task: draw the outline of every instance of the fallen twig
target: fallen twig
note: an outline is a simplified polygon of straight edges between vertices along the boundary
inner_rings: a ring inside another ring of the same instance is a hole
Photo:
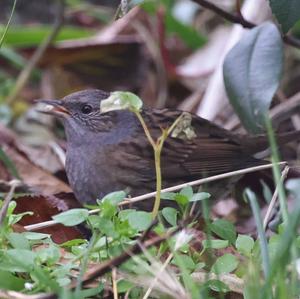
[[[205,178],[185,183],[161,190],[162,193],[167,192],[173,192],[178,191],[187,186],[196,186],[210,182],[223,179],[230,177],[266,169],[271,168],[273,164],[265,164],[267,165],[262,165],[243,169],[226,173]],[[119,203],[119,206],[122,206],[142,201],[151,198],[155,197],[156,192],[152,192],[143,195],[137,196],[133,198],[127,199]],[[58,223],[53,220],[43,222],[25,226],[24,229],[29,231],[33,231],[48,227],[53,226]],[[90,215],[99,213],[100,209],[96,209],[89,211]],[[280,162],[279,165],[286,165],[286,162]]]
[[[267,210],[266,214],[263,221],[263,227],[265,231],[266,229],[270,219],[270,217],[276,203],[278,196],[279,190],[278,185],[280,184],[277,184],[277,185]],[[282,172],[282,174],[280,179],[281,183],[280,181],[281,184],[287,176],[288,172],[290,168],[287,165]]]

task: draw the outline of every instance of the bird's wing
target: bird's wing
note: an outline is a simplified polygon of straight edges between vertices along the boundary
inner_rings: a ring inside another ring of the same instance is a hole
[[[169,136],[166,140],[163,148],[161,161],[162,165],[162,172],[165,179],[183,180],[216,174],[235,170],[260,164],[262,164],[262,161],[255,159],[245,151],[243,144],[239,137],[226,130],[219,127],[202,118],[192,115],[191,127],[196,135],[190,140],[178,138],[173,138]],[[146,121],[151,129],[151,133],[157,138],[161,132],[161,128],[165,128],[170,127],[175,120],[181,113],[180,111],[165,109],[167,110],[155,110],[150,113],[145,112],[144,116]]]

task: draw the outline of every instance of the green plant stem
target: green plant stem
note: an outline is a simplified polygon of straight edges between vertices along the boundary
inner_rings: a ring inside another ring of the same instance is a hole
[[[245,194],[250,203],[251,207],[254,217],[257,228],[260,244],[262,260],[262,264],[265,278],[268,279],[270,274],[270,261],[269,257],[267,240],[265,234],[263,226],[259,208],[256,198],[255,194],[249,189],[245,189]]]
[[[82,280],[87,268],[90,254],[92,251],[97,241],[99,236],[98,233],[94,233],[92,236],[88,246],[81,265],[81,269],[79,274],[77,280],[75,291],[75,298],[80,298],[80,293],[82,285]]]
[[[172,131],[177,125],[180,120],[182,119],[183,115],[182,113],[173,123],[168,129],[163,129],[162,131],[162,135],[158,138],[157,142],[154,141],[148,128],[139,110],[132,110],[135,114],[139,120],[144,130],[145,134],[153,149],[154,153],[155,164],[156,178],[156,191],[155,200],[152,212],[152,219],[155,219],[157,217],[160,205],[161,197],[162,184],[161,161],[161,154],[164,142]]]
[[[154,150],[155,163],[156,177],[156,193],[154,205],[152,212],[152,219],[155,219],[158,214],[159,209],[160,205],[161,197],[162,181],[161,168],[161,154],[162,148],[164,141],[162,138],[159,142],[158,146],[155,147]]]
[[[276,186],[278,186],[278,193],[279,197],[280,209],[284,223],[286,223],[289,219],[287,206],[286,201],[286,196],[283,184],[283,182],[281,179],[281,172],[278,163],[280,161],[278,149],[274,133],[270,119],[267,116],[265,119],[266,125],[269,141],[271,148],[272,157],[271,160],[273,164],[272,168]]]
[[[146,124],[140,112],[138,111],[133,111],[136,115],[140,122],[144,130],[146,136],[148,140],[153,148],[154,150],[156,146],[156,145],[154,141]]]
[[[18,0],[14,0],[13,6],[11,12],[10,16],[7,23],[2,36],[0,42],[0,48],[1,48],[4,41],[5,37],[10,25],[15,9],[17,1]]]

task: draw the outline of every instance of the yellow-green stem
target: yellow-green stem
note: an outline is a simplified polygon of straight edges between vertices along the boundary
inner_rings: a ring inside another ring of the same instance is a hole
[[[146,125],[144,120],[141,115],[139,111],[133,111],[136,115],[140,122],[144,130],[146,136],[151,145],[152,145],[153,149],[154,151],[156,147],[156,145]]]
[[[152,219],[155,219],[157,217],[160,205],[161,197],[162,184],[161,163],[161,153],[163,146],[164,142],[167,138],[168,136],[176,126],[183,116],[183,114],[182,114],[175,120],[170,128],[162,131],[162,135],[158,138],[157,142],[154,141],[146,124],[144,120],[139,111],[135,110],[132,110],[136,115],[140,122],[144,130],[145,134],[153,149],[154,153],[155,164],[156,178],[156,193],[155,200],[152,212]]]
[[[152,212],[152,219],[155,219],[158,213],[160,205],[161,195],[162,184],[161,167],[160,163],[161,151],[162,147],[158,145],[154,150],[155,163],[156,177],[156,193],[155,200]],[[162,143],[164,142],[159,142]]]

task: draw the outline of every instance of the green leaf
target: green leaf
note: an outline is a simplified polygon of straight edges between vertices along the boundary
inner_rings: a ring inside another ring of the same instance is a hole
[[[16,266],[16,272],[28,272],[34,268],[34,262],[36,255],[34,251],[23,249],[8,249],[6,253],[7,256],[9,261],[10,262]]]
[[[162,214],[168,223],[172,225],[172,226],[176,226],[177,224],[177,217],[178,211],[174,208],[170,207],[166,207],[162,209]]]
[[[61,287],[69,285],[71,283],[71,279],[66,277],[61,277],[63,278],[59,278],[56,280],[60,287],[61,285]]]
[[[128,291],[135,286],[134,285],[132,282],[122,279],[118,281],[117,284],[118,293],[124,293]]]
[[[260,183],[262,184],[263,190],[263,194],[264,198],[268,204],[269,203],[270,203],[271,200],[273,195],[271,190],[269,186],[262,180],[260,180]]]
[[[281,244],[279,243],[282,241],[280,235],[274,235],[269,239],[268,246],[268,250],[271,261],[272,259],[273,261],[276,256],[276,252],[277,253],[279,249]]]
[[[193,271],[196,267],[196,265],[191,257],[187,255],[181,254],[177,254],[177,258],[175,259],[173,259],[172,264],[178,265],[178,262],[179,258],[181,260],[180,262],[184,264],[186,268],[187,269],[191,271]]]
[[[175,200],[176,194],[178,193],[168,192],[163,192],[161,195],[161,199],[168,200]]]
[[[118,210],[117,206],[112,204],[108,201],[101,202],[100,200],[99,204],[101,212],[101,217],[108,218],[106,219],[111,219],[113,216],[117,214]]]
[[[105,113],[110,111],[119,110],[129,110],[138,111],[142,108],[143,104],[142,100],[136,95],[130,92],[116,91],[112,92],[108,98],[100,102],[100,109],[101,113]]]
[[[49,244],[49,247],[43,248],[37,251],[36,253],[37,257],[41,262],[42,263],[53,264],[57,262],[60,258],[60,252],[59,247],[52,244]]]
[[[88,241],[84,239],[74,239],[67,241],[59,245],[62,247],[70,248],[74,246],[78,246],[86,243]]]
[[[194,202],[203,200],[208,199],[212,196],[209,193],[205,192],[201,192],[199,193],[193,194],[192,198],[190,198],[190,202]]]
[[[4,46],[21,47],[30,47],[39,45],[50,32],[52,29],[52,27],[44,25],[40,26],[41,25],[36,25],[32,26],[11,26],[5,37]],[[54,41],[60,41],[81,38],[88,37],[92,35],[93,31],[82,30],[82,27],[78,27],[64,26],[60,31],[56,37]],[[2,27],[4,26],[0,26],[0,32]]]
[[[73,226],[79,224],[83,222],[88,218],[89,214],[87,209],[81,209],[77,208],[79,209],[72,209],[54,216],[52,218],[58,223],[64,224],[66,226]]]
[[[96,216],[94,219],[96,219],[94,224],[93,226],[98,228],[101,232],[107,236],[114,237],[112,238],[117,238],[119,235],[115,228],[114,223],[109,219],[108,219],[101,217]]]
[[[25,280],[22,279],[15,276],[11,273],[7,271],[4,271],[0,270],[0,289],[9,290],[19,291],[23,289],[24,287]]]
[[[300,1],[298,0],[269,0],[271,9],[277,20],[280,24],[284,33],[287,33],[300,18]]]
[[[127,195],[125,191],[116,191],[108,194],[102,199],[102,202],[108,202],[113,205],[115,206],[122,201],[123,201],[126,196]]]
[[[243,37],[226,56],[223,68],[224,81],[228,97],[232,105],[245,128],[252,133],[259,133],[265,129],[265,117],[268,113],[269,108],[273,97],[279,85],[281,77],[283,65],[283,45],[280,33],[275,25],[271,23],[265,23],[250,30]]]
[[[178,205],[182,206],[186,206],[189,202],[189,200],[187,196],[177,193],[175,196],[175,200],[178,204]]]
[[[24,235],[20,233],[13,233],[15,232],[8,234],[7,238],[13,247],[17,249],[30,249],[30,245],[28,241]]]
[[[47,238],[51,238],[49,237],[52,235],[48,234],[33,232],[24,232],[23,235],[27,240],[42,240]]]
[[[128,221],[130,226],[135,229],[139,231],[142,231],[148,228],[152,221],[151,214],[147,212],[141,211],[135,211],[137,212],[130,213],[128,216]]]
[[[229,244],[228,240],[203,240],[202,243],[204,249],[212,248],[213,249],[218,249],[225,248],[229,246]]]
[[[126,221],[128,218],[129,214],[136,212],[136,210],[134,209],[126,209],[119,211],[118,216],[121,221]]]
[[[98,287],[93,288],[89,288],[81,290],[79,293],[79,298],[85,298],[96,297],[97,294],[99,298],[99,294],[104,290],[104,284],[101,282],[100,282]],[[73,298],[71,295],[70,299]]]
[[[180,37],[186,44],[186,45],[192,49],[196,49],[203,46],[207,42],[207,38],[199,34],[199,32],[192,27],[181,22],[177,19],[170,13],[166,13],[165,18],[165,22],[166,28],[169,33],[174,33]]]
[[[226,220],[222,219],[216,219],[211,225],[211,230],[220,237],[224,239],[229,241],[232,245],[233,244],[235,243],[236,235],[236,231],[234,225],[230,222]]]
[[[223,256],[219,257],[213,265],[211,269],[211,271],[215,273],[216,274],[222,274],[229,273],[233,271],[237,268],[238,264],[238,260],[237,259],[234,255],[230,254],[224,254]]]
[[[192,198],[193,194],[193,190],[191,186],[187,186],[185,187],[181,190],[179,194],[186,196],[189,200]]]
[[[208,285],[210,289],[216,292],[218,292],[225,293],[230,291],[229,287],[226,284],[219,280],[209,280],[206,284]]]
[[[250,255],[254,246],[254,239],[249,236],[245,235],[241,235],[239,234],[236,240],[236,244],[235,245],[237,249],[240,253],[245,255],[248,256]]]

